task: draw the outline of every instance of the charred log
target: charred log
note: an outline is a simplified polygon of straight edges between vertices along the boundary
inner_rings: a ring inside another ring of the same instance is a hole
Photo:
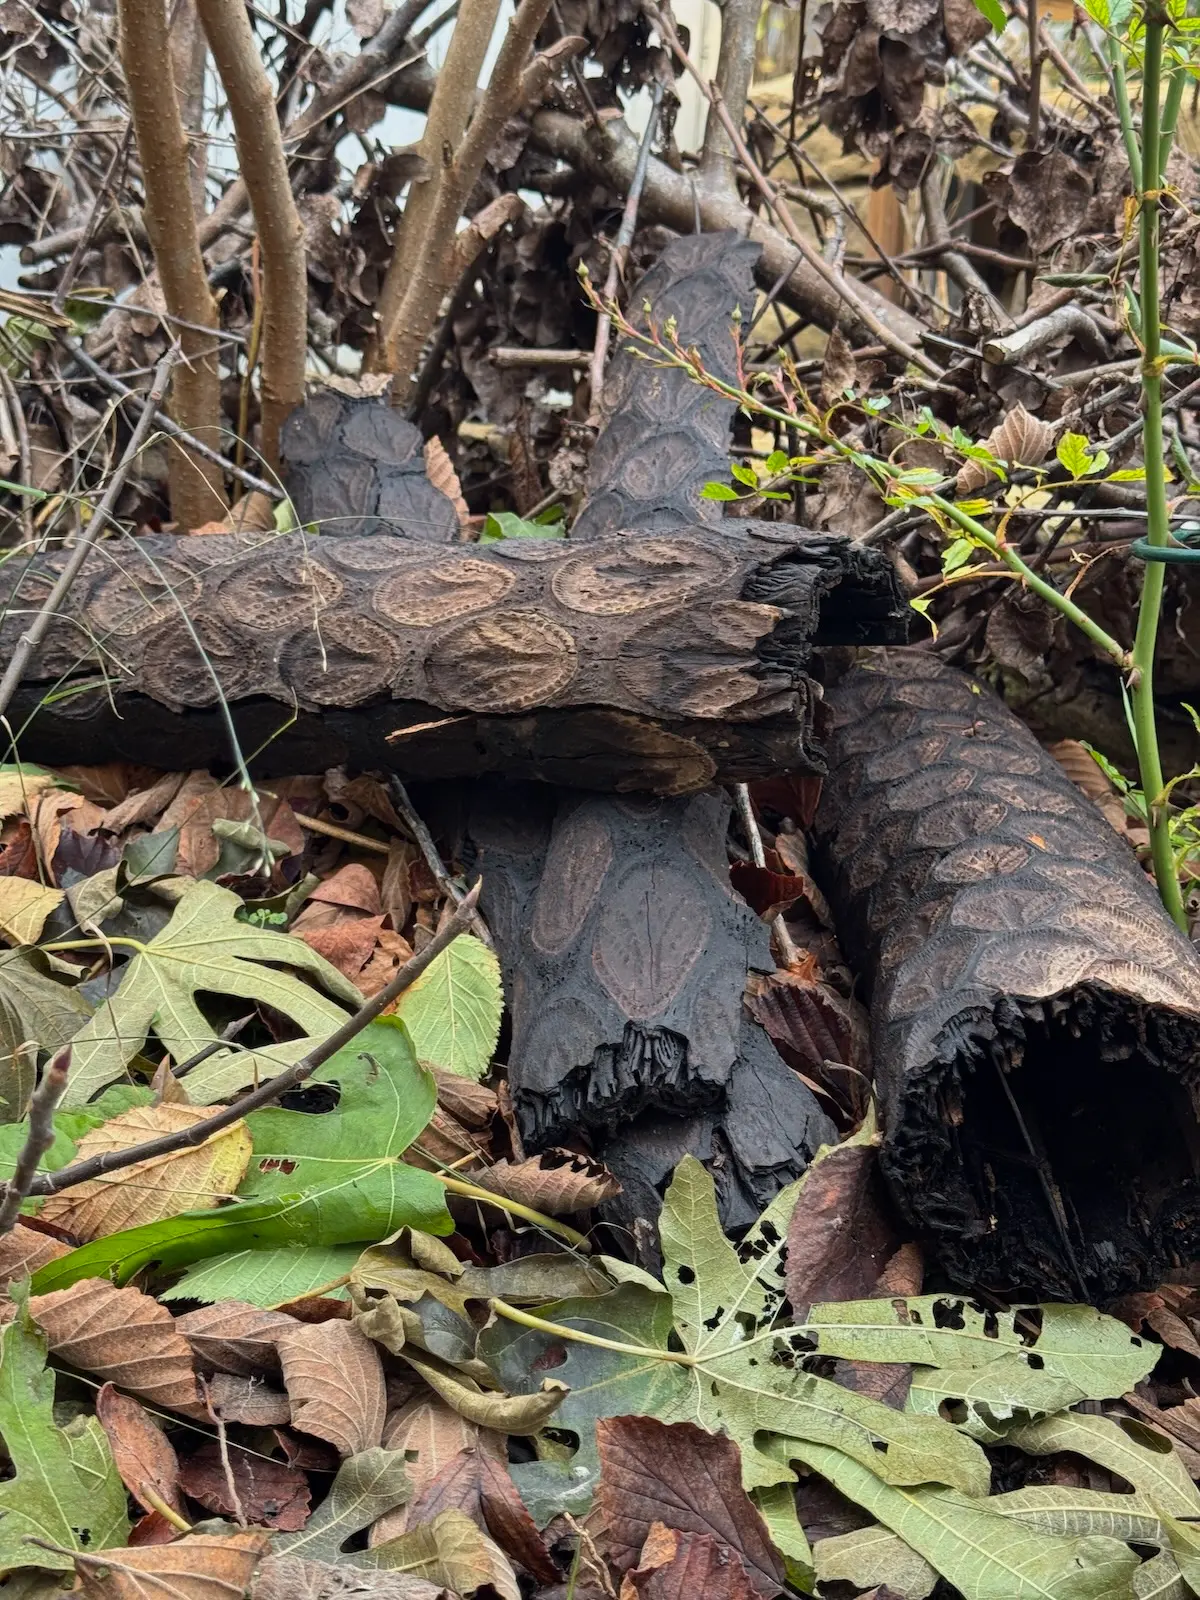
[[[726,1225],[745,1228],[782,1185],[801,1173],[819,1145],[836,1137],[831,1122],[744,1008],[743,994],[750,972],[774,970],[766,928],[730,887],[725,845],[730,807],[725,795],[710,793],[676,800],[616,799],[490,788],[473,805],[470,826],[484,880],[484,905],[504,968],[512,1018],[509,1083],[522,1138],[534,1150],[585,1135],[626,1186],[612,1216],[625,1223],[657,1213],[660,1190],[677,1161],[690,1150],[713,1168]]]
[[[831,689],[831,769],[816,822],[819,865],[847,954],[859,965],[870,992],[874,1055],[884,1131],[883,1168],[906,1216],[934,1247],[951,1279],[998,1293],[1100,1299],[1159,1282],[1164,1269],[1194,1260],[1200,1248],[1200,962],[1166,916],[1131,852],[1016,718],[987,689],[921,652],[875,654]]]
[[[782,769],[821,769],[813,730],[814,688],[804,669],[815,645],[903,636],[903,603],[887,561],[843,538],[803,539],[764,524],[731,537],[704,527],[651,539],[613,537],[578,548],[561,542],[513,540],[487,546],[436,545],[380,534],[340,537],[225,535],[187,539],[158,538],[96,550],[72,590],[68,611],[52,627],[15,709],[24,722],[22,750],[34,760],[159,759],[164,746],[189,747],[194,761],[229,759],[219,702],[229,703],[244,750],[269,745],[259,771],[293,770],[304,751],[323,748],[326,760],[390,767],[415,777],[467,776],[494,771],[604,789],[680,792]],[[0,650],[10,651],[29,611],[43,602],[64,558],[58,554],[25,565],[13,560],[0,572]]]

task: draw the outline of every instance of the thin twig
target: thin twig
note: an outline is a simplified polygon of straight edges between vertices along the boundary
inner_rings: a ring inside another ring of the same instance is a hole
[[[761,868],[766,866],[765,853],[757,819],[754,813],[747,783],[739,783],[734,786],[736,803],[749,844],[754,865]],[[796,960],[797,951],[786,925],[783,915],[779,913],[771,921],[771,927],[779,949],[780,957],[785,967],[790,968]]]
[[[471,923],[482,884],[477,882],[428,945],[400,968],[387,985],[297,1063],[205,1119],[179,1131],[125,1149],[101,1153],[35,1179],[27,1192],[32,1197],[52,1195],[132,1165],[202,1144],[227,1127],[294,1090],[387,1009]]]
[[[440,890],[457,906],[461,906],[464,897],[453,881],[444,863],[428,828],[413,804],[405,786],[394,773],[389,775],[389,788],[398,813],[410,832]],[[490,948],[494,947],[491,935],[481,916],[476,911],[471,919],[474,933]]]
[[[248,1524],[245,1511],[237,1486],[230,1458],[226,1423],[214,1406],[209,1385],[205,1378],[199,1378],[199,1385],[208,1415],[216,1429],[219,1457],[231,1507],[239,1527],[246,1528]]]
[[[18,1220],[21,1208],[31,1191],[40,1161],[55,1142],[54,1113],[68,1086],[72,1050],[68,1043],[48,1063],[30,1101],[28,1115],[29,1129],[15,1165],[13,1175],[3,1187],[3,1197],[0,1201],[0,1237],[10,1232]]]
[[[172,348],[158,365],[145,407],[100,503],[84,531],[80,534],[51,591],[27,630],[19,638],[0,683],[0,716],[6,711],[29,663],[48,631],[98,537],[108,524],[127,477],[149,435],[170,381],[172,371],[180,358],[178,349]]]
[[[616,239],[612,250],[605,282],[604,297],[606,303],[614,300],[636,227],[638,210],[648,167],[651,146],[656,135],[663,94],[662,83],[656,79],[653,87],[651,107],[639,149],[633,179],[630,185]],[[603,311],[598,320],[589,370],[591,397],[589,423],[598,427],[601,395],[611,329],[611,314]]]

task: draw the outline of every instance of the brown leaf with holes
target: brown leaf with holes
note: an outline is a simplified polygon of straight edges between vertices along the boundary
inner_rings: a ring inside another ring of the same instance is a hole
[[[51,1352],[63,1362],[112,1383],[154,1405],[202,1420],[208,1420],[192,1364],[191,1349],[164,1306],[134,1287],[118,1288],[103,1279],[84,1279],[70,1287],[30,1299],[30,1313],[46,1335]]]
[[[413,958],[413,948],[402,935],[382,926],[377,932],[375,946],[368,960],[352,980],[366,999],[376,994],[390,982],[400,968]],[[395,1011],[398,1000],[387,1008],[384,1014]]]
[[[45,1200],[40,1217],[84,1242],[112,1233],[156,1222],[189,1210],[211,1207],[235,1192],[244,1177],[253,1146],[245,1123],[239,1121],[196,1146],[168,1153],[87,1182]],[[121,1150],[201,1122],[222,1107],[164,1103],[131,1108],[87,1133],[78,1143],[76,1160]]]
[[[850,1300],[871,1296],[879,1278],[900,1243],[877,1169],[877,1143],[847,1142],[826,1152],[808,1167],[801,1198],[789,1224],[786,1270],[788,1298],[796,1321],[801,1321],[815,1302]]]
[[[447,452],[439,437],[434,435],[425,442],[424,454],[427,476],[432,484],[452,501],[461,528],[466,527],[469,521],[469,509],[463,495],[460,481]]]
[[[10,1232],[0,1237],[0,1289],[6,1290],[12,1283],[32,1274],[41,1267],[69,1253],[72,1247],[19,1221]]]
[[[155,1507],[145,1492],[147,1488],[162,1502],[182,1515],[183,1507],[179,1485],[179,1463],[172,1445],[137,1400],[116,1390],[110,1382],[101,1386],[96,1398],[96,1415],[107,1436],[116,1467],[129,1493],[150,1513]]]
[[[613,1198],[621,1192],[621,1185],[614,1175],[598,1161],[571,1151],[552,1149],[518,1163],[501,1161],[482,1171],[471,1173],[471,1182],[494,1193],[552,1216],[568,1214],[593,1207]]]
[[[221,1536],[191,1534],[167,1544],[73,1554],[84,1600],[157,1600],[166,1595],[173,1600],[233,1600],[247,1591],[257,1563],[271,1548],[266,1534],[248,1530]]]
[[[1009,465],[1037,466],[1046,458],[1054,439],[1055,426],[1034,417],[1018,401],[982,442],[994,458]],[[974,460],[967,460],[959,470],[955,483],[956,493],[960,496],[968,495],[997,480],[984,464]]]
[[[224,1421],[255,1427],[270,1427],[287,1426],[291,1420],[291,1406],[286,1394],[269,1386],[259,1379],[239,1377],[226,1373],[215,1373],[207,1382],[208,1397],[215,1413]]]
[[[278,1348],[286,1390],[292,1405],[293,1427],[329,1441],[344,1456],[354,1455],[381,1444],[386,1408],[386,1392],[382,1364],[376,1346],[347,1321],[335,1320],[306,1326],[280,1340]]]
[[[232,1444],[228,1445],[229,1475],[225,1471],[218,1442],[210,1440],[180,1465],[180,1484],[184,1492],[211,1514],[232,1517],[240,1510],[248,1522],[283,1532],[293,1532],[305,1527],[309,1516],[311,1494],[307,1475],[296,1468]],[[237,1496],[231,1493],[229,1477]]]
[[[638,1566],[624,1575],[619,1600],[738,1600],[754,1600],[756,1592],[737,1552],[708,1533],[679,1532],[656,1522],[652,1527],[640,1555]]]
[[[297,1330],[300,1325],[296,1319],[281,1312],[263,1309],[245,1302],[227,1300],[198,1308],[175,1318],[176,1327],[187,1338],[200,1368],[251,1378],[263,1373],[276,1374],[280,1371],[277,1345],[280,1338]]]
[[[645,1415],[602,1418],[595,1427],[601,1470],[596,1506],[604,1528],[603,1551],[621,1572],[634,1568],[654,1524],[660,1523],[681,1532],[706,1534],[738,1551],[754,1586],[762,1595],[775,1596],[781,1585],[784,1570],[772,1547],[765,1524],[742,1486],[740,1452],[735,1442],[724,1434],[711,1434],[691,1423],[665,1424]]]
[[[560,1575],[533,1520],[520,1498],[504,1460],[498,1459],[494,1450],[467,1448],[455,1455],[413,1499],[408,1522],[414,1528],[430,1522],[445,1510],[462,1511],[491,1536],[504,1552],[542,1583],[558,1582]]]

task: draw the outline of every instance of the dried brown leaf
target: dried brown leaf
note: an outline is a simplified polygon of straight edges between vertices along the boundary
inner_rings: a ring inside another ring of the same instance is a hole
[[[0,1237],[0,1289],[6,1290],[10,1284],[34,1273],[41,1267],[70,1252],[71,1247],[19,1221],[10,1232]]]
[[[284,1463],[233,1445],[228,1446],[229,1470],[227,1475],[218,1442],[210,1441],[185,1460],[180,1467],[180,1483],[185,1493],[209,1512],[223,1516],[236,1516],[239,1508],[247,1521],[283,1532],[297,1531],[307,1524],[310,1507],[310,1488],[306,1474]],[[230,1477],[237,1496],[230,1492]]]
[[[255,1427],[270,1427],[287,1426],[291,1420],[291,1407],[287,1395],[258,1379],[238,1377],[225,1373],[216,1373],[207,1383],[208,1397],[215,1413],[224,1421]]]
[[[995,459],[1011,465],[1037,466],[1044,460],[1052,445],[1055,433],[1054,425],[1033,417],[1019,400],[982,442]],[[959,496],[969,495],[995,479],[983,463],[968,459],[960,469],[956,478],[956,491]]]
[[[1,877],[0,882],[0,938],[11,945],[34,945],[41,936],[47,918],[63,901],[64,893],[61,889],[47,887],[33,880],[21,877]]]
[[[340,868],[314,888],[310,896],[310,905],[322,905],[338,907],[356,911],[366,916],[377,916],[382,913],[379,886],[374,874],[360,863],[350,863]],[[348,790],[353,788],[354,784],[346,784]],[[377,785],[377,780],[366,780]]]
[[[424,447],[424,456],[427,475],[433,486],[447,496],[453,503],[460,527],[466,527],[470,516],[469,509],[463,495],[460,481],[447,452],[439,437],[435,435],[427,440]]]
[[[420,1392],[388,1415],[384,1428],[383,1443],[386,1448],[403,1452],[415,1499],[461,1451],[478,1446],[501,1459],[505,1458],[503,1436],[469,1422],[438,1399]],[[383,1542],[404,1533],[410,1524],[410,1505],[404,1505],[388,1513],[375,1524],[371,1531],[371,1544]]]
[[[189,1210],[213,1206],[235,1192],[244,1177],[253,1146],[244,1122],[237,1122],[197,1146],[175,1151],[84,1183],[44,1201],[41,1218],[84,1242],[115,1232],[159,1221]],[[221,1107],[164,1103],[131,1108],[89,1132],[78,1142],[77,1159],[125,1149],[203,1121]]]
[[[636,1566],[653,1524],[660,1523],[682,1532],[708,1534],[739,1552],[756,1590],[771,1597],[778,1593],[785,1572],[772,1547],[764,1521],[742,1487],[740,1451],[734,1441],[724,1434],[712,1434],[690,1423],[667,1425],[645,1415],[603,1418],[595,1428],[602,1470],[596,1504],[604,1529],[603,1549],[621,1572]]]
[[[405,1345],[403,1357],[425,1380],[438,1396],[468,1421],[505,1433],[532,1435],[538,1433],[561,1403],[567,1392],[566,1387],[553,1379],[544,1379],[540,1391],[532,1394],[509,1395],[483,1391],[463,1374],[450,1372],[434,1359]]]
[[[179,1486],[179,1463],[172,1445],[137,1400],[116,1390],[110,1382],[101,1386],[96,1398],[96,1415],[108,1438],[116,1467],[129,1493],[149,1512],[156,1508],[145,1492],[148,1487],[154,1497],[182,1515],[183,1509]]]
[[[468,1447],[449,1460],[413,1501],[408,1524],[418,1528],[448,1510],[461,1511],[489,1533],[504,1552],[544,1584],[559,1581],[559,1573],[534,1522],[518,1494],[505,1461],[493,1451]]]
[[[1094,802],[1105,818],[1118,833],[1126,834],[1131,820],[1113,786],[1082,743],[1075,740],[1062,740],[1047,746],[1048,751],[1067,775],[1085,795]]]
[[[376,1346],[351,1324],[338,1320],[305,1326],[281,1339],[278,1346],[286,1390],[292,1405],[293,1426],[332,1443],[343,1456],[351,1456],[380,1444],[386,1409],[386,1392],[382,1366]]]
[[[413,954],[412,947],[403,936],[388,928],[381,926],[376,935],[376,942],[370,957],[353,981],[366,998],[370,998],[389,983],[397,971],[411,959]],[[396,1010],[397,1001],[387,1008],[385,1014]]]
[[[872,1295],[880,1275],[900,1243],[890,1216],[877,1169],[876,1143],[849,1141],[824,1154],[810,1166],[804,1182],[803,1197],[793,1212],[788,1234],[787,1291],[796,1321],[801,1321],[814,1302],[856,1299]]]
[[[62,1361],[146,1400],[149,1404],[208,1421],[192,1364],[191,1349],[168,1311],[153,1298],[132,1287],[118,1288],[103,1279],[85,1279],[69,1287],[30,1299],[30,1313],[46,1335],[51,1352]]]
[[[280,1370],[277,1346],[279,1339],[297,1330],[299,1325],[296,1319],[278,1311],[266,1310],[244,1302],[228,1300],[205,1306],[176,1317],[176,1327],[188,1340],[200,1368],[251,1378],[264,1373],[277,1374]]]
[[[252,1592],[252,1600],[456,1600],[445,1587],[406,1573],[387,1571],[374,1572],[346,1565],[333,1565],[286,1555],[272,1555],[260,1564]]]
[[[200,878],[217,866],[222,852],[222,843],[213,832],[213,823],[218,820],[243,823],[254,820],[254,799],[248,792],[240,788],[223,786],[207,772],[191,772],[162,814],[157,831],[177,826],[181,829],[175,871]],[[258,800],[258,814],[268,837],[286,845],[289,855],[300,855],[305,847],[305,838],[288,803],[265,794]]]
[[[482,1171],[471,1173],[471,1182],[499,1195],[553,1216],[568,1214],[596,1206],[620,1194],[621,1184],[600,1162],[570,1151],[551,1149],[519,1163],[499,1162]]]
[[[485,1129],[499,1108],[497,1094],[485,1085],[433,1066],[431,1070],[436,1085],[439,1105],[468,1128]]]
[[[168,1544],[73,1554],[84,1600],[162,1600],[164,1594],[174,1600],[233,1600],[247,1591],[256,1565],[271,1547],[267,1535],[252,1531],[242,1531],[225,1536],[191,1534]]]
[[[642,1550],[637,1567],[624,1575],[619,1600],[698,1600],[753,1600],[756,1592],[740,1558],[734,1550],[709,1534],[677,1531],[655,1522]]]
[[[347,815],[336,819],[354,829],[364,816],[370,816],[398,832],[404,832],[404,823],[397,813],[387,786],[377,777],[364,773],[350,779],[343,768],[331,768],[326,771],[323,778],[324,793],[330,803],[341,808]]]
[[[374,955],[384,919],[382,915],[372,917],[341,915],[334,921],[303,925],[298,921],[291,931],[352,982],[357,984]],[[384,986],[386,979],[375,990]]]

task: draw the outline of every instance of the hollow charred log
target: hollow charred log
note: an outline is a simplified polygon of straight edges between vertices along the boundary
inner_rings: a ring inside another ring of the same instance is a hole
[[[1200,1126],[1200,962],[1168,919],[1130,851],[1003,704],[973,680],[920,652],[876,652],[831,690],[831,767],[817,819],[818,863],[848,956],[859,965],[870,991],[874,1059],[884,1128],[883,1169],[903,1209],[957,1282],[1012,1294],[1098,1299],[1159,1282],[1164,1269],[1195,1259],[1200,1246]]]

